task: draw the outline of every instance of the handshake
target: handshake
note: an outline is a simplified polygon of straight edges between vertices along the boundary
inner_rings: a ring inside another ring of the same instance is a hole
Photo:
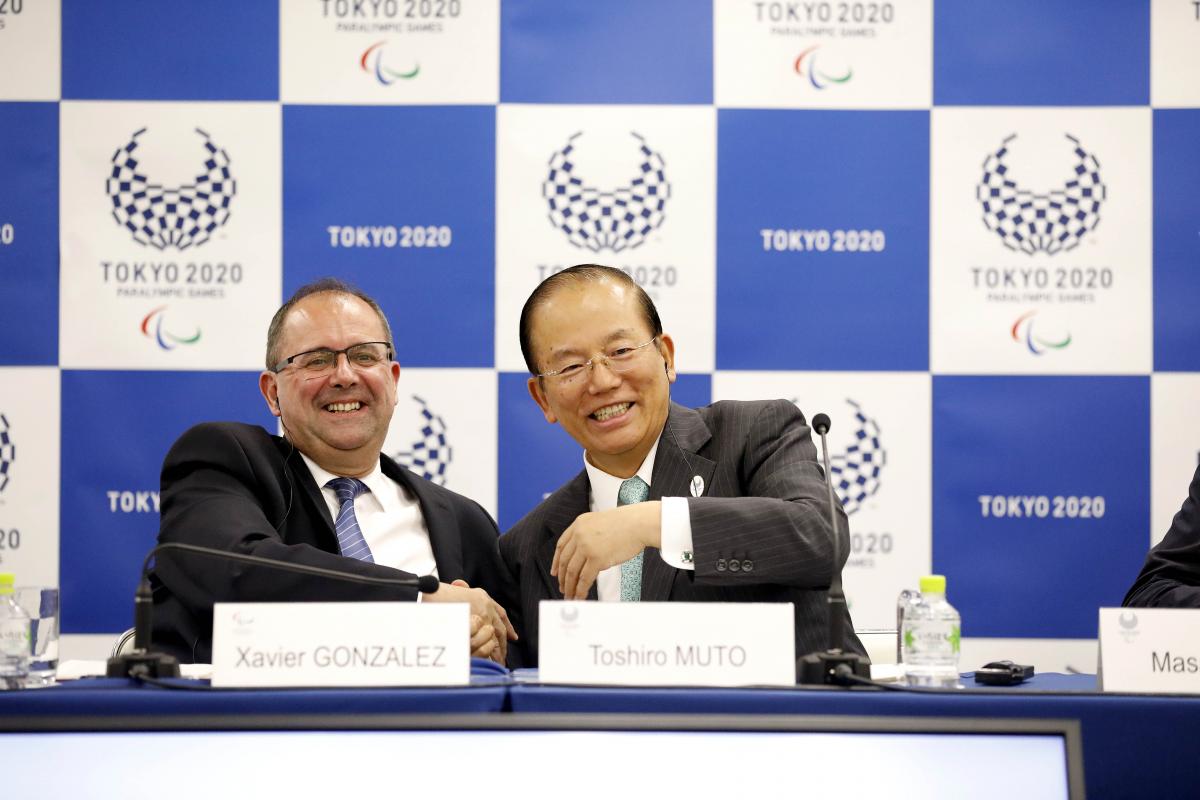
[[[505,610],[482,589],[472,588],[463,580],[456,580],[451,583],[440,583],[436,592],[421,595],[422,602],[454,602],[467,603],[470,607],[470,648],[472,657],[490,659],[503,666],[506,662],[508,642],[517,640],[518,636]]]

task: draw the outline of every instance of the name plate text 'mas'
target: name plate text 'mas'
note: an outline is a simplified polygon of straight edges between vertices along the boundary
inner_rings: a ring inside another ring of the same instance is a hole
[[[793,685],[795,681],[793,606],[787,603],[606,603],[582,601],[541,601],[539,612],[539,680],[545,683],[714,686]]]
[[[1175,694],[1200,694],[1200,609],[1101,608],[1099,612],[1100,668],[1101,687],[1103,691]]]
[[[402,602],[365,602],[361,603],[217,603],[213,610],[213,687],[291,687],[461,685],[469,683],[469,605]]]

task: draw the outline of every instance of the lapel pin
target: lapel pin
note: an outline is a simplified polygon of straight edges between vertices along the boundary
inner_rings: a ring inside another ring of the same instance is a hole
[[[695,475],[691,480],[690,491],[692,497],[699,497],[703,494],[705,486],[703,478],[699,475]]]

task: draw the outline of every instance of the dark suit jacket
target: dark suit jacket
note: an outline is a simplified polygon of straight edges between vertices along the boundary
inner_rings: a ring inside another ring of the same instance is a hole
[[[161,476],[161,517],[159,543],[180,542],[376,577],[413,577],[407,572],[341,556],[328,507],[304,461],[287,440],[269,434],[261,427],[231,422],[200,423],[183,434],[167,454]],[[211,660],[212,606],[215,602],[322,601],[381,601],[416,600],[416,589],[357,584],[233,562],[198,554],[163,553],[157,557],[154,572],[154,645],[189,662]],[[422,479],[381,454],[382,472],[418,498],[442,583],[460,578],[485,590],[506,608],[512,604],[512,586],[498,555],[496,524],[477,503]]]
[[[1143,607],[1173,607],[1200,608],[1200,467],[1191,480],[1187,499],[1173,519],[1170,529],[1162,541],[1151,549],[1140,574],[1124,599],[1123,605]]]
[[[796,653],[800,655],[828,647],[827,595],[833,560],[826,485],[804,417],[791,402],[780,400],[748,402],[726,401],[695,410],[672,404],[656,455],[650,488],[650,501],[667,496],[689,497],[695,571],[679,570],[664,562],[656,549],[648,548],[643,561],[643,601],[695,601],[792,602],[795,608]],[[500,538],[501,557],[518,583],[522,622],[517,651],[525,667],[537,664],[538,602],[563,597],[549,571],[558,538],[577,516],[589,510],[590,484],[585,470],[550,496]],[[845,514],[838,506],[841,567],[850,552]],[[846,614],[844,649],[866,655]],[[704,479],[704,496],[690,498],[690,481],[697,473]]]

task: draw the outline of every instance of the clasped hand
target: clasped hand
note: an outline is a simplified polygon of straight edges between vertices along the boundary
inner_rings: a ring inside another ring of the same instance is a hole
[[[581,515],[564,531],[557,544],[551,567],[551,575],[558,578],[560,591],[565,599],[585,600],[600,571],[627,561],[647,547],[661,547],[661,502],[653,501],[622,506],[599,512],[589,512]]]
[[[471,657],[489,658],[502,666],[506,663],[508,640],[516,641],[518,637],[503,607],[496,603],[483,589],[471,588],[464,580],[456,580],[449,584],[440,583],[437,592],[423,595],[423,602],[464,602],[470,606],[470,637]]]

